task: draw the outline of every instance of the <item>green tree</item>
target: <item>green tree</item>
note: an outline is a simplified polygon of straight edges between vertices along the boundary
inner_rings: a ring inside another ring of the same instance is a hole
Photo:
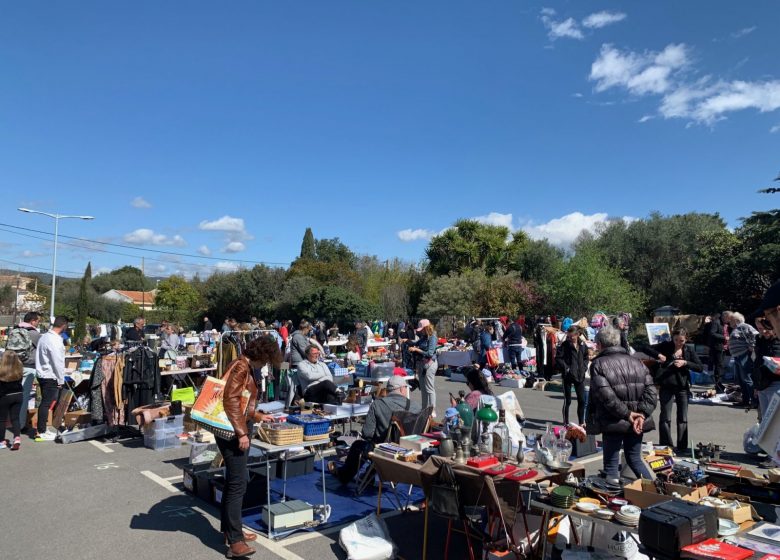
[[[546,239],[529,241],[517,253],[512,268],[517,271],[522,279],[529,282],[540,284],[554,279],[559,270],[564,264],[564,252],[551,244]]]
[[[107,273],[97,274],[92,280],[91,284],[93,289],[97,292],[102,294],[112,289],[122,290],[143,291],[148,291],[154,288],[155,284],[154,280],[144,275],[140,269],[132,266],[125,266]]]
[[[329,324],[336,322],[342,327],[346,327],[360,319],[364,320],[379,316],[380,311],[378,307],[367,302],[354,292],[335,286],[322,286],[304,295],[296,305],[295,310],[296,315],[293,319],[297,321],[302,318],[315,319],[322,319]]]
[[[519,253],[529,240],[524,232],[516,232],[512,235],[507,227],[485,224],[472,220],[462,219],[455,222],[453,227],[432,238],[426,250],[429,271],[435,275],[445,275],[453,272],[457,273],[480,268],[484,268],[488,275],[492,275],[501,270],[507,270],[516,259]]]
[[[15,287],[10,284],[2,284],[0,287],[0,306],[7,309],[13,306],[14,301],[15,297]]]
[[[313,260],[316,256],[316,252],[315,239],[311,228],[306,228],[301,247],[300,256],[301,259],[308,259]]]
[[[357,256],[343,243],[337,237],[330,239],[320,239],[315,241],[315,260],[328,263],[339,263],[345,265],[350,268],[354,268],[357,261]]]
[[[621,220],[612,221],[602,227],[595,238],[575,246],[577,252],[587,248],[595,249],[634,286],[643,290],[647,295],[648,311],[667,304],[686,309],[690,307],[693,291],[700,289],[689,282],[690,270],[697,251],[697,239],[704,233],[723,231],[726,225],[718,214],[689,213],[667,217],[655,212],[647,218],[628,222]]]
[[[272,268],[262,265],[257,265],[251,269],[228,273],[214,274],[204,283],[205,298],[207,302],[207,314],[215,324],[219,324],[228,316],[232,316],[241,321],[248,321],[252,316],[263,317],[268,317],[272,314],[286,276],[285,270],[278,268]]]
[[[181,276],[171,276],[159,282],[155,299],[155,306],[166,313],[170,319],[181,325],[189,327],[196,323],[197,317],[203,306],[200,293]]]
[[[80,283],[76,313],[75,329],[74,334],[76,341],[81,341],[87,331],[86,326],[89,313],[89,286],[91,279],[91,262],[89,262],[86,268]]]
[[[573,317],[589,316],[597,310],[612,313],[626,311],[637,315],[644,310],[646,303],[646,296],[622,277],[619,270],[609,264],[606,258],[596,250],[581,248],[572,258],[565,263],[556,278],[544,285],[544,311],[548,313],[563,314]]]

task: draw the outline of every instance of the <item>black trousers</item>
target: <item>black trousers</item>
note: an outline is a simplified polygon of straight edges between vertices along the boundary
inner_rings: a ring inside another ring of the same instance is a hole
[[[242,504],[247,485],[248,474],[247,467],[249,450],[240,451],[237,439],[226,440],[216,436],[216,443],[223,457],[225,468],[225,484],[222,497],[220,530],[227,538],[230,545],[243,540],[242,517]]]
[[[724,369],[725,355],[725,351],[722,349],[718,350],[717,348],[710,348],[709,353],[709,361],[712,366],[714,379],[716,386],[720,384]]]
[[[0,397],[0,429],[3,431],[0,434],[0,440],[5,439],[5,428],[9,413],[10,414],[12,437],[20,437],[21,430],[20,423],[20,413],[23,397],[23,393],[13,393]]]
[[[563,416],[564,425],[569,423],[569,408],[572,402],[571,391],[572,387],[574,387],[577,399],[577,416],[579,425],[583,425],[585,421],[586,402],[585,389],[585,384],[584,380],[580,382],[564,378],[563,383],[564,393]]]
[[[38,383],[41,393],[41,399],[38,410],[37,421],[37,430],[40,435],[47,430],[48,413],[53,403],[57,400],[59,392],[57,381],[55,379],[39,378]]]
[[[357,440],[351,445],[343,466],[337,470],[337,477],[342,484],[346,484],[353,480],[360,468],[362,464],[367,458],[368,454],[374,447],[370,441],[366,440]]]
[[[659,395],[660,407],[659,445],[672,446],[671,423],[672,409],[675,402],[677,406],[676,424],[677,432],[677,449],[685,450],[689,447],[688,438],[688,393],[687,389],[680,390],[661,387]]]
[[[321,404],[339,404],[337,387],[332,381],[324,380],[326,381],[321,381],[309,387],[304,394],[304,400],[308,402],[313,402]]]

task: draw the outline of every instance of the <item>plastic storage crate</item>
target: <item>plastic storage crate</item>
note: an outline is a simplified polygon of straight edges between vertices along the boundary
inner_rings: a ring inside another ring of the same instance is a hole
[[[181,445],[181,443],[178,437],[180,430],[172,430],[162,429],[160,430],[148,431],[144,433],[144,443],[145,447],[158,451],[177,447]]]
[[[169,431],[173,431],[177,434],[184,432],[184,414],[176,415],[154,419],[153,422],[145,426],[145,432],[155,433],[161,430]]]
[[[304,437],[321,436],[325,436],[330,431],[330,421],[315,415],[308,414],[304,415],[289,415],[286,422],[303,426],[304,430]]]

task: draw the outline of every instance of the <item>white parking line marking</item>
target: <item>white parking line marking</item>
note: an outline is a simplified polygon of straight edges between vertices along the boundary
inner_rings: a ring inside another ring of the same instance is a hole
[[[106,445],[100,442],[93,440],[89,440],[89,443],[105,453],[112,453],[115,451]]]
[[[577,463],[582,464],[587,464],[599,460],[603,459],[601,451],[593,456],[582,460],[576,459],[575,460]]]
[[[163,478],[150,471],[140,471],[141,474],[154,482],[158,484],[167,490],[172,493],[180,493],[180,490],[171,484],[170,482]]]
[[[285,560],[305,560],[304,558],[288,550],[283,546],[275,541],[269,539],[261,534],[261,536],[253,543],[262,547]]]
[[[167,477],[163,480],[170,481],[176,481],[184,479],[182,474],[170,477]]]

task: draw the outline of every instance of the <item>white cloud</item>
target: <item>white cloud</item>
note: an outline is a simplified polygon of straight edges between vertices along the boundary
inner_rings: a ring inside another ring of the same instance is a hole
[[[578,92],[572,94],[572,97],[578,98],[582,98],[583,96],[583,94]]]
[[[245,250],[245,244],[239,241],[232,241],[227,244],[222,250],[223,252],[230,253],[235,253],[240,252]]]
[[[107,267],[101,267],[95,272],[96,276],[98,274],[106,274],[111,272],[112,270],[111,268]]]
[[[175,246],[180,247],[186,245],[186,241],[179,235],[175,235],[171,237],[161,234],[155,233],[152,229],[144,228],[140,228],[123,236],[124,242],[135,245]]]
[[[489,214],[472,218],[472,219],[484,224],[507,227],[510,231],[510,232],[514,230],[513,221],[513,215],[510,213],[506,214],[495,212],[490,212]]]
[[[136,208],[143,209],[150,208],[153,206],[142,197],[138,196],[131,201],[131,205]]]
[[[640,123],[644,123],[649,121],[653,119],[655,117],[651,115],[644,115],[636,122]]]
[[[226,244],[221,251],[231,253],[242,251],[246,248],[244,241],[253,239],[253,236],[246,231],[244,219],[225,215],[218,219],[211,221],[201,221],[198,229],[206,231],[223,232]]]
[[[589,79],[596,82],[595,88],[599,93],[612,88],[624,88],[634,95],[661,94],[669,90],[672,86],[670,79],[673,74],[686,66],[690,62],[685,44],[669,44],[662,52],[653,52],[637,53],[629,51],[622,51],[609,44],[603,44],[598,57],[593,63]]]
[[[211,251],[208,246],[204,245],[201,245],[197,250],[197,252],[201,255],[205,256],[209,256],[211,255]]]
[[[167,268],[167,266],[161,263],[159,263],[154,266],[154,272],[158,273],[162,273],[166,272]]]
[[[405,242],[409,242],[421,240],[430,240],[437,232],[425,229],[419,228],[417,229],[406,229],[398,231],[397,235],[400,240]]]
[[[683,85],[663,97],[659,112],[666,118],[685,118],[698,123],[712,124],[724,118],[727,113],[748,109],[755,109],[761,112],[770,112],[780,109],[780,80],[760,82],[734,81],[729,82],[723,81],[713,83],[706,78],[692,84]]]
[[[43,256],[44,254],[39,252],[35,252],[30,250],[24,250],[20,255],[21,257],[26,258],[33,258]]]
[[[533,239],[546,239],[552,244],[564,248],[570,247],[583,230],[592,233],[596,233],[599,226],[613,220],[605,213],[597,213],[586,215],[580,212],[574,212],[561,217],[552,219],[543,223],[536,223],[529,220],[516,224],[512,213],[491,212],[487,215],[470,218],[481,223],[507,227],[511,233],[520,230],[524,231]],[[423,239],[427,240],[444,232],[450,228],[446,228],[437,233],[427,230],[403,230],[407,232],[425,232],[429,235],[425,237],[420,236],[410,240]],[[628,222],[634,221],[635,217],[625,216],[620,218]]]
[[[572,17],[562,21],[554,21],[551,16],[544,14],[541,17],[544,26],[548,29],[548,36],[550,40],[555,40],[561,38],[583,39],[584,35],[580,29],[577,22]]]
[[[780,80],[754,81],[735,80],[731,81],[717,80],[708,75],[692,82],[685,71],[691,64],[689,49],[685,44],[669,44],[660,52],[642,52],[622,51],[609,44],[603,44],[597,58],[592,65],[589,79],[595,83],[595,91],[602,92],[613,88],[622,89],[635,96],[660,95],[659,114],[665,119],[678,118],[686,119],[693,123],[712,124],[725,118],[728,113],[754,108],[760,112],[770,112],[780,109]],[[648,120],[642,117],[640,123]]]
[[[561,247],[570,247],[583,230],[594,233],[600,225],[611,220],[606,213],[598,213],[587,215],[577,212],[573,212],[562,217],[553,219],[545,223],[537,224],[530,222],[522,226],[522,230],[526,232],[532,239],[547,239],[551,244]],[[632,217],[624,217],[623,220],[634,221]]]
[[[216,220],[210,221],[201,221],[199,225],[199,229],[209,231],[217,231],[238,233],[245,231],[245,224],[243,218],[236,218],[226,215]]]
[[[237,263],[230,261],[220,261],[214,266],[218,272],[231,272],[235,271],[239,269],[239,265]]]
[[[757,26],[749,26],[751,27],[746,27],[731,33],[731,37],[737,39],[747,35],[753,32],[757,29]]]
[[[582,25],[587,28],[596,29],[604,27],[621,21],[627,17],[625,13],[617,12],[602,11],[591,14],[582,20]]]
[[[553,8],[545,7],[540,10],[541,15],[546,16],[552,16],[556,15],[556,11]]]
[[[776,133],[780,132],[780,124],[779,124],[772,126],[770,129],[770,133]]]

